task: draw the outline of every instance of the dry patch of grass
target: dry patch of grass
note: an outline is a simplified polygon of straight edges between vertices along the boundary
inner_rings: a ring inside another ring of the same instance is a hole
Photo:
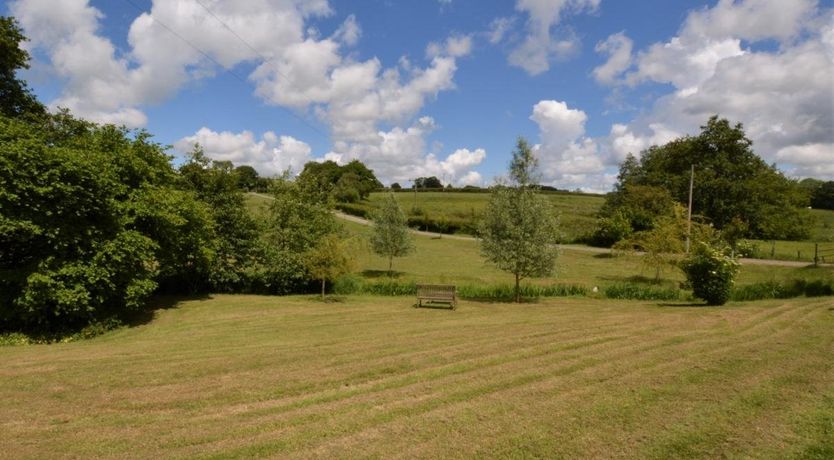
[[[175,308],[158,312],[154,322],[79,343],[0,348],[3,366],[0,370],[0,450],[12,458],[105,457],[117,458],[298,456],[303,457],[650,457],[764,457],[805,456],[823,458],[834,450],[834,360],[834,311],[830,299],[734,304],[719,309],[582,299],[562,299],[522,305],[463,303],[457,311],[414,309],[410,298],[348,298],[336,303],[321,303],[306,297],[217,296],[211,299],[182,302]]]

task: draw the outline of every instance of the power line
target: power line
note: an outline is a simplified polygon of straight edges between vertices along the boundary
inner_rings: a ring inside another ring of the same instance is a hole
[[[152,19],[166,30],[199,53],[204,57],[219,67],[224,68],[223,65],[207,53],[160,20],[151,15]],[[251,49],[265,62],[271,60],[266,58],[253,47],[244,40],[204,5],[198,0],[194,0],[236,37]],[[279,105],[280,108],[322,136],[328,137],[328,135],[308,121],[294,112],[286,108]],[[223,69],[243,83],[248,85],[247,80],[232,69],[232,68]],[[131,0],[124,0],[130,5],[142,13],[147,12]],[[276,68],[276,72],[285,79],[290,79]]]

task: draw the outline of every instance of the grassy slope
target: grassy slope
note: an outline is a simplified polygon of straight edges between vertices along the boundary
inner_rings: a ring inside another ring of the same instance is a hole
[[[435,219],[443,217],[455,219],[477,220],[485,208],[489,199],[489,193],[426,192],[416,194],[416,207]],[[568,241],[572,241],[586,233],[593,225],[596,219],[596,214],[603,203],[604,199],[602,195],[569,194],[565,193],[547,193],[547,197],[560,216],[562,231]],[[415,197],[413,193],[407,192],[398,192],[397,196],[404,211],[410,215],[415,207]],[[384,197],[386,193],[372,193],[369,200],[370,206],[377,206]]]
[[[499,283],[508,284],[512,281],[511,276],[487,264],[480,255],[478,242],[444,237],[440,239],[418,236],[416,240],[417,251],[408,257],[394,259],[394,268],[401,279],[431,282],[464,284],[469,283]],[[564,249],[557,264],[558,272],[554,277],[529,281],[544,284],[558,283],[581,284],[588,286],[603,286],[626,281],[640,281],[654,276],[653,270],[642,266],[640,257],[628,256],[615,258],[577,250]],[[738,281],[739,285],[765,281],[780,281],[798,278],[808,279],[829,278],[834,276],[834,270],[827,268],[795,268],[743,265]],[[370,278],[382,276],[388,267],[387,259],[374,255],[366,246],[359,256],[359,264],[364,276]],[[678,270],[667,267],[662,274],[663,279],[668,285],[684,280]],[[368,227],[345,222],[347,228],[362,239],[369,231]],[[268,203],[267,199],[250,196],[249,207],[255,211]]]
[[[834,454],[834,312],[829,299],[760,302],[705,308],[567,298],[526,306],[464,302],[456,312],[411,308],[412,298],[354,298],[326,304],[299,297],[217,296],[211,299],[182,302],[172,309],[158,311],[154,322],[80,343],[1,348],[0,448],[7,458],[102,457],[106,458],[299,456],[324,458],[365,457],[593,457],[666,458],[684,457],[831,458]]]

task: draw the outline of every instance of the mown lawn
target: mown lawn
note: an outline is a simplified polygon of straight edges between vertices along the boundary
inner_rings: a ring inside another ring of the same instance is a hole
[[[5,458],[247,458],[260,456],[338,458],[451,458],[459,457],[588,458],[833,458],[834,451],[834,305],[829,298],[732,304],[719,308],[586,299],[562,299],[519,305],[463,302],[456,311],[412,308],[413,298],[351,297],[327,304],[304,297],[216,296],[172,304],[145,325],[113,332],[85,342],[0,348],[0,425],[0,447]]]

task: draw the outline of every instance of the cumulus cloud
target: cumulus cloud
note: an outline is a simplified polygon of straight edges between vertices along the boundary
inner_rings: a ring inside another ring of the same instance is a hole
[[[834,26],[828,19],[832,11],[818,9],[815,1],[746,0],[742,1],[721,1],[713,7],[694,11],[688,15],[676,36],[665,42],[653,44],[637,53],[630,68],[616,65],[598,67],[598,81],[637,85],[646,81],[668,83],[675,89],[656,100],[651,110],[629,123],[612,127],[605,146],[612,161],[655,144],[661,144],[680,134],[696,134],[709,117],[715,114],[743,124],[748,137],[754,141],[754,150],[768,162],[775,162],[790,175],[834,178],[834,148],[834,92]],[[763,40],[778,41],[779,47],[755,46]],[[611,55],[610,63],[617,51],[602,49]]]
[[[67,107],[80,117],[141,128],[147,122],[142,107],[168,99],[190,82],[248,61],[256,68],[249,76],[256,95],[269,104],[313,114],[330,127],[333,144],[332,158],[359,158],[373,165],[391,160],[406,169],[425,168],[431,159],[423,138],[430,131],[420,122],[409,125],[428,100],[453,87],[458,59],[471,53],[473,39],[467,35],[452,35],[442,42],[429,46],[429,59],[425,66],[414,65],[404,57],[396,67],[385,68],[377,57],[358,61],[349,49],[361,40],[362,30],[355,16],[349,16],[326,38],[309,24],[309,20],[334,14],[327,0],[260,0],[248,2],[205,1],[210,11],[192,0],[152,0],[150,11],[140,14],[131,24],[128,37],[129,50],[119,51],[98,29],[103,14],[84,0],[15,0],[9,7],[32,39],[32,45],[45,51],[55,72],[66,81],[60,96],[50,105]],[[212,158],[231,159],[232,154],[270,175],[288,166],[298,168],[297,160],[310,154],[290,137],[256,139],[252,133],[217,133],[206,128],[185,139],[199,138]],[[384,148],[402,138],[422,147],[404,154]],[[454,178],[469,172],[454,169]],[[388,131],[380,131],[381,124],[389,125]]]
[[[254,167],[261,175],[268,176],[279,175],[288,170],[295,172],[300,172],[306,162],[311,161],[311,147],[307,144],[290,136],[279,136],[271,131],[266,131],[259,140],[250,130],[236,133],[226,131],[216,132],[204,126],[193,135],[182,138],[174,144],[174,148],[183,153],[190,151],[196,143],[201,146],[207,156],[215,160],[232,162],[236,165],[248,165]]]
[[[473,185],[481,183],[481,176],[473,170],[486,158],[486,151],[481,148],[472,150],[464,148],[459,149],[444,158],[439,153],[430,151],[427,145],[427,138],[437,127],[433,118],[424,115],[407,128],[395,127],[387,131],[379,130],[371,137],[360,143],[355,142],[337,141],[334,146],[334,150],[324,157],[342,163],[355,159],[363,160],[383,181],[398,182],[409,181],[417,177],[436,176],[446,183],[452,183],[460,185]]]
[[[619,75],[631,66],[632,56],[633,41],[624,34],[624,31],[610,36],[604,41],[597,44],[595,48],[595,52],[608,54],[608,58],[607,62],[600,66],[595,68],[592,73],[596,81],[600,83],[609,85],[615,83],[618,75]]]
[[[601,0],[517,0],[515,7],[517,11],[527,14],[526,35],[521,44],[514,48],[509,55],[510,64],[521,68],[531,75],[537,75],[549,70],[551,62],[556,59],[562,59],[571,55],[577,51],[579,46],[579,40],[573,33],[566,29],[556,29],[565,13],[578,13],[584,11],[595,11],[598,7]],[[494,33],[497,43],[503,35],[503,31],[501,34]],[[495,25],[494,32],[502,25],[500,23]]]
[[[516,18],[510,17],[495,18],[490,24],[487,34],[488,39],[491,44],[497,44],[501,42],[513,26]]]
[[[600,154],[600,150],[595,140],[584,135],[587,116],[583,110],[569,108],[565,102],[544,99],[536,104],[530,117],[538,126],[541,143],[534,146],[534,151],[539,159],[544,181],[563,188],[573,189],[578,188],[588,191],[600,192],[608,189],[612,183],[610,175],[606,175],[605,166]]]

